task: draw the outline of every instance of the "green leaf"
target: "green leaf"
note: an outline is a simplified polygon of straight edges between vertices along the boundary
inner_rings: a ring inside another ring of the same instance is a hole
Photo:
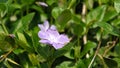
[[[4,31],[2,27],[0,25],[0,33],[4,33]]]
[[[114,0],[114,6],[117,12],[119,13],[120,11],[120,0]]]
[[[7,68],[11,68],[13,67],[9,64],[11,63],[8,63],[7,59],[6,61],[5,59],[4,64]]]
[[[96,24],[108,33],[113,34],[111,35],[119,36],[120,34],[118,29],[105,22],[100,22]]]
[[[61,65],[56,66],[56,68],[75,68],[74,63],[73,63],[70,61],[65,61],[60,64]]]
[[[112,59],[115,60],[117,62],[118,66],[118,68],[120,67],[120,58],[119,57],[117,58]]]
[[[47,4],[51,5],[59,0],[46,0]]]
[[[89,51],[92,49],[96,47],[96,43],[89,41],[84,45],[83,50],[80,55],[81,58]]]
[[[115,51],[118,56],[120,57],[120,43],[118,43],[115,47]]]
[[[107,32],[111,32],[113,29],[113,27],[109,24],[105,22],[100,22],[96,24],[104,29],[102,30],[106,30]]]
[[[27,14],[27,15],[23,17],[18,21],[14,24],[13,33],[20,31],[27,30],[28,30],[30,22],[31,22],[35,14],[36,13],[31,13]]]
[[[64,55],[66,53],[71,50],[71,48],[75,43],[74,41],[73,43],[69,43],[62,48],[55,51],[53,55],[54,58],[57,58]]]
[[[74,24],[76,23],[72,24],[72,26],[71,31],[72,31],[74,35],[81,36],[83,34],[84,30],[84,26],[83,26],[79,24]]]
[[[2,3],[0,3],[0,16],[1,18],[4,17],[7,12],[7,8],[6,4]]]
[[[17,32],[17,35],[18,39],[22,41],[26,44],[27,44],[27,41],[24,35],[25,34],[23,34],[19,32]]]
[[[19,56],[19,60],[21,67],[25,68],[29,68],[29,65],[30,67],[28,60],[29,62],[28,55],[24,54],[26,53],[22,53],[17,56]]]
[[[4,51],[8,51],[12,49],[15,44],[16,44],[14,38],[10,37],[10,36],[3,33],[0,33],[0,49]]]
[[[82,23],[82,19],[80,15],[78,14],[74,14],[72,15],[72,19],[76,24],[80,24],[84,26],[84,23]]]
[[[5,3],[9,0],[0,0],[0,3]]]
[[[33,65],[38,65],[39,63],[38,57],[33,53],[29,53],[28,56],[30,60]]]
[[[79,60],[76,64],[76,68],[87,68],[85,62],[84,64],[83,60],[79,59]]]
[[[48,59],[48,56],[49,58],[52,53],[50,49],[49,45],[44,46],[46,45],[41,46],[39,45],[35,47],[38,54],[44,58],[45,60]]]
[[[108,58],[104,58],[105,63],[106,63],[109,68],[118,68],[118,65],[116,61]]]
[[[120,28],[120,18],[113,20],[111,24],[116,27],[119,28]]]
[[[108,21],[112,19],[116,16],[118,15],[118,14],[113,7],[109,7],[105,14],[104,19],[103,17],[103,21]]]
[[[44,13],[44,12],[40,6],[32,5],[30,8],[34,9],[40,13]]]
[[[22,3],[26,5],[29,5],[33,3],[34,3],[35,0],[21,0],[21,4]]]
[[[33,42],[31,37],[28,33],[24,31],[23,33],[28,44],[32,47],[33,47]]]
[[[64,28],[67,23],[72,17],[71,11],[67,9],[65,10],[58,16],[57,21],[60,25],[62,29],[63,28]]]
[[[86,4],[88,8],[88,9],[92,9],[93,7],[94,0],[86,0]]]
[[[58,7],[56,7],[52,9],[52,15],[54,18],[55,19],[59,16],[63,9]]]
[[[23,48],[27,51],[29,52],[33,52],[34,51],[32,47],[29,46],[24,35],[23,34],[18,32],[17,35],[18,39],[16,39],[17,45],[18,45]]]
[[[106,5],[101,5],[103,6],[100,6],[95,9],[91,11],[87,14],[87,23],[94,22],[98,22],[102,21],[106,10]]]
[[[32,36],[33,46],[35,49],[38,45],[39,43],[40,45],[39,40],[40,40],[38,36],[38,33],[40,29],[37,27],[35,27],[32,31]]]
[[[25,16],[21,19],[22,23],[23,26],[21,28],[23,27],[24,29],[28,29],[29,25],[33,18],[35,14],[34,12],[32,13],[30,13]]]
[[[16,48],[15,50],[14,48],[14,52],[13,50],[14,54],[18,55],[19,54],[24,52],[26,51],[20,48]]]
[[[109,0],[99,0],[99,3],[104,3],[102,4],[109,2]]]

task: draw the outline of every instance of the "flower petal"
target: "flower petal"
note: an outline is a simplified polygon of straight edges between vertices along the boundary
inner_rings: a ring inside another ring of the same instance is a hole
[[[53,43],[52,45],[55,49],[59,49],[63,47],[65,45],[61,44]]]
[[[51,42],[47,40],[40,40],[39,42],[46,44],[49,44]]]
[[[38,34],[39,38],[43,39],[47,39],[48,37],[48,36],[47,32],[41,31],[39,31]]]
[[[69,39],[66,35],[62,34],[61,36],[60,34],[59,41],[61,44],[65,44],[69,42]]]
[[[46,19],[46,21],[44,21],[44,26],[45,30],[48,30],[49,28],[49,23]]]
[[[57,30],[50,30],[49,28],[48,32],[49,34],[55,36],[55,37],[59,36],[59,34]]]
[[[44,26],[40,24],[38,24],[38,27],[43,31],[45,31]]]
[[[46,7],[48,7],[48,5],[44,2],[36,2],[36,4]]]
[[[56,28],[53,24],[50,28],[52,30],[56,30]]]

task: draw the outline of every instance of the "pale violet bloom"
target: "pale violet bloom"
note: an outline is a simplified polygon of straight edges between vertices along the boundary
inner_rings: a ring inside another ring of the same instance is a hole
[[[55,49],[63,48],[61,47],[65,46],[65,43],[66,45],[69,41],[69,39],[66,35],[62,34],[59,34],[59,33],[54,25],[52,25],[50,26],[48,21],[46,21],[42,24],[38,24],[39,28],[41,29],[38,33],[38,35],[41,40],[39,42],[41,43],[48,44],[52,45]]]
[[[46,7],[48,7],[48,5],[44,2],[36,2],[36,4]]]

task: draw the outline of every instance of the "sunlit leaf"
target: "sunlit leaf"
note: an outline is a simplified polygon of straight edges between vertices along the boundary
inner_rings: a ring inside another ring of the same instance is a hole
[[[13,30],[14,33],[18,31],[28,30],[29,29],[29,25],[33,18],[35,13],[29,13],[29,14],[23,17],[13,25],[15,26]]]
[[[103,21],[108,21],[112,19],[116,16],[118,15],[118,14],[113,7],[109,7],[105,14],[104,18],[103,16]]]
[[[117,12],[119,13],[120,11],[120,0],[114,0],[114,6]]]
[[[29,52],[33,52],[33,48],[29,46],[24,35],[23,34],[18,32],[17,34],[18,38],[17,40],[16,38],[17,45],[18,45],[23,48],[27,51]]]
[[[95,9],[91,11],[87,14],[87,23],[93,22],[97,22],[95,21],[99,22],[102,21],[104,16],[105,12],[107,6],[105,5],[101,5],[103,6],[100,6]]]

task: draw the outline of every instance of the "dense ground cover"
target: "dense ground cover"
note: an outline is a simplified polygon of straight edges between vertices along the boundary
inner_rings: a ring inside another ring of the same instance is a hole
[[[0,68],[120,68],[120,40],[119,42],[120,36],[120,0],[0,0]]]

